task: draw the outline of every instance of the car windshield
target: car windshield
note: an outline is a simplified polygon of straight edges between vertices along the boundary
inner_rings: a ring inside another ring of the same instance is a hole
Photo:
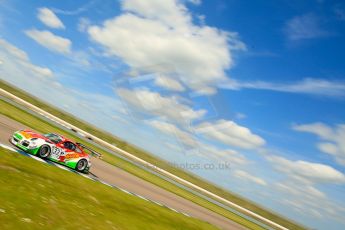
[[[48,138],[50,140],[55,143],[58,143],[62,141],[62,139],[59,135],[51,133],[47,133],[49,134],[44,134],[44,136]]]

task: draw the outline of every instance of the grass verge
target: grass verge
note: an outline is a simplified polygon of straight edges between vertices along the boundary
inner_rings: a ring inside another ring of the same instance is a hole
[[[98,182],[92,181],[77,175],[37,161],[10,151],[0,148],[0,229],[45,229],[49,228],[60,229],[216,229],[214,226],[196,219],[187,217],[181,214],[175,213],[168,209],[143,200],[118,190],[106,186]]]

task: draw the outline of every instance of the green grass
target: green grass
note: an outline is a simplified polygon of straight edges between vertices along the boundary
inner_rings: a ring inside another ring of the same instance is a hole
[[[97,182],[89,180],[80,176],[40,162],[7,150],[0,148],[0,226],[1,230],[10,229],[113,229],[215,229],[215,227],[205,222],[176,213],[168,209],[143,200],[118,190],[109,187]]]
[[[110,143],[114,143],[119,147],[142,159],[168,171],[209,191],[235,203],[271,220],[288,228],[299,230],[305,228],[292,221],[288,220],[277,214],[267,210],[251,201],[248,200],[208,182],[197,176],[183,170],[173,167],[163,160],[144,151],[136,146],[129,144],[110,134],[100,130],[93,126],[83,121],[81,121],[69,114],[61,111],[43,102],[12,86],[11,86],[0,80],[0,87],[58,117]],[[252,229],[257,229],[258,226],[241,218],[226,210],[186,191],[181,189],[170,183],[145,171],[109,154],[104,154],[104,160],[157,185],[164,188],[207,208],[216,212],[226,217],[242,224]],[[46,128],[43,132],[50,132]],[[34,127],[37,129],[36,123]],[[10,112],[8,116],[12,115]]]

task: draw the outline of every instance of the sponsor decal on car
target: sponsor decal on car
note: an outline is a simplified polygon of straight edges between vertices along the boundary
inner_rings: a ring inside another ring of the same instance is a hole
[[[79,154],[77,153],[70,153],[66,155],[65,158],[68,159],[79,158]]]

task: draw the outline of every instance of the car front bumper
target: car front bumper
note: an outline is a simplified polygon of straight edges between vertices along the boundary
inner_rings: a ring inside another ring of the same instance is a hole
[[[30,141],[22,137],[22,139],[18,138],[18,134],[14,134],[10,139],[9,141],[14,145],[23,150],[26,152],[28,152],[35,155],[37,152],[39,148],[38,147],[32,148],[30,146]]]

